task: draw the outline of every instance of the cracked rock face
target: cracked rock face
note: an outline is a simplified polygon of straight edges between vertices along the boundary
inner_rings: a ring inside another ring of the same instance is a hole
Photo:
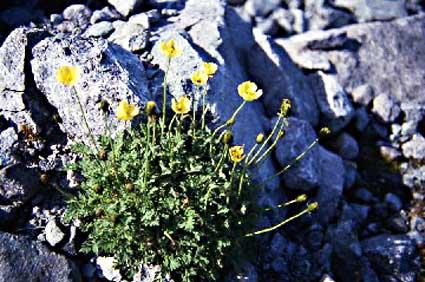
[[[124,50],[120,47],[100,39],[90,39],[66,38],[59,40],[49,38],[42,41],[33,48],[32,52],[34,57],[31,63],[35,81],[38,87],[45,95],[50,104],[56,108],[62,120],[63,130],[72,138],[79,138],[88,141],[87,130],[82,122],[82,114],[78,106],[77,94],[86,112],[87,121],[95,136],[103,133],[105,129],[105,124],[99,104],[103,98],[111,105],[112,113],[107,119],[113,131],[123,129],[126,123],[116,121],[114,114],[118,104],[121,100],[126,99],[130,102],[137,104],[141,107],[148,99],[149,93],[143,65],[136,56]],[[65,87],[55,80],[56,69],[65,64],[79,65],[82,73],[80,79],[75,87],[75,91],[70,87]]]
[[[71,262],[61,255],[52,253],[44,246],[40,243],[35,241],[1,232],[0,235],[0,280],[13,282],[28,281],[36,281],[55,282],[59,281],[68,282],[80,281],[79,273],[75,269],[75,265]]]

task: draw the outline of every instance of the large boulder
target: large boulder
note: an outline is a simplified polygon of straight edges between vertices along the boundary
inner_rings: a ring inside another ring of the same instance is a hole
[[[299,35],[284,40],[278,39],[277,43],[284,47],[294,61],[303,68],[310,69],[317,69],[327,71],[330,65],[334,66],[339,82],[349,94],[360,85],[369,84],[375,93],[379,94],[384,93],[392,96],[400,102],[409,100],[423,103],[425,99],[425,91],[422,86],[425,82],[425,62],[421,59],[425,52],[425,16],[424,14],[391,21],[367,24],[359,24],[327,31],[314,31]]]
[[[142,106],[149,96],[144,68],[142,62],[134,55],[117,45],[109,43],[102,39],[88,39],[67,37],[59,40],[51,37],[38,43],[32,50],[33,57],[31,64],[35,82],[38,88],[46,97],[50,104],[56,108],[62,120],[61,126],[71,139],[78,138],[88,141],[88,131],[83,121],[82,113],[78,105],[77,94],[85,111],[88,124],[95,136],[104,133],[106,121],[108,122],[113,131],[124,128],[125,123],[117,121],[114,115],[118,103],[124,99]],[[81,69],[81,76],[74,88],[61,85],[56,79],[56,70],[64,64],[78,65]],[[99,106],[101,100],[106,100],[112,108],[112,114],[105,118]]]
[[[11,235],[6,233],[0,233],[0,280],[12,282],[31,281],[55,282],[59,281],[68,282],[76,282],[81,281],[80,275],[74,264],[61,255],[55,254],[51,252],[39,242],[34,242],[28,239]]]

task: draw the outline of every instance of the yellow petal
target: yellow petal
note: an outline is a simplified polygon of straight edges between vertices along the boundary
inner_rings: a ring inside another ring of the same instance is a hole
[[[124,100],[120,102],[118,106],[116,115],[118,120],[126,121],[131,120],[136,116],[139,114],[139,108],[135,105],[130,104],[125,100]]]
[[[56,80],[60,83],[66,86],[74,86],[77,82],[80,76],[80,70],[78,66],[64,65],[60,67],[59,67],[56,72]]]
[[[191,81],[196,85],[200,86],[205,85],[208,81],[208,76],[204,71],[196,70],[196,72],[195,70],[191,76]]]
[[[216,64],[211,62],[203,62],[202,65],[203,71],[210,77],[212,77],[216,72],[218,68]]]

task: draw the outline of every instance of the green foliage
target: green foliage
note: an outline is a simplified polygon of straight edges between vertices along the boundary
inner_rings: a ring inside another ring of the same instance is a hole
[[[258,208],[254,205],[252,184],[245,170],[229,161],[227,149],[207,128],[197,128],[196,133],[183,125],[184,121],[179,121],[178,125],[160,135],[160,124],[151,121],[141,124],[140,128],[124,132],[111,140],[107,135],[100,138],[99,153],[94,154],[91,147],[80,144],[74,146],[74,151],[82,156],[81,160],[70,166],[84,176],[79,195],[70,200],[66,216],[67,221],[78,219],[81,223],[81,229],[89,235],[83,246],[83,252],[115,257],[117,265],[129,279],[141,264],[152,264],[162,266],[161,280],[168,273],[175,281],[195,281],[216,280],[223,266],[238,265],[242,248],[250,238],[243,236],[253,230]],[[245,182],[240,195],[238,195],[238,186],[242,175]],[[223,156],[226,161],[219,161]]]

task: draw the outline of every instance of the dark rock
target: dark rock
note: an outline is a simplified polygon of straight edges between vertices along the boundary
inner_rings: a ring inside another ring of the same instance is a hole
[[[400,113],[400,108],[396,102],[392,97],[385,94],[380,94],[374,98],[372,112],[378,116],[380,120],[386,123],[394,122],[399,115]]]
[[[402,209],[402,204],[403,206],[401,199],[396,195],[392,193],[389,193],[385,195],[385,201],[389,208],[394,211],[398,211]]]
[[[28,25],[31,21],[35,21],[39,20],[43,18],[43,12],[35,7],[23,6],[16,6],[8,9],[0,10],[0,23],[9,27],[15,28],[24,25]]]
[[[33,58],[31,62],[34,79],[38,88],[46,97],[50,104],[56,107],[62,120],[63,129],[71,138],[76,137],[89,141],[87,130],[82,122],[82,114],[77,105],[76,97],[71,88],[63,86],[56,81],[55,77],[56,69],[64,63],[78,65],[82,69],[82,74],[75,88],[85,109],[88,123],[92,130],[94,135],[102,134],[105,124],[99,120],[103,115],[97,104],[105,98],[114,110],[122,99],[127,99],[132,103],[136,103],[140,105],[148,99],[149,93],[143,65],[137,57],[116,45],[110,44],[104,40],[100,39],[63,38],[62,40],[56,40],[52,37],[42,41],[32,49]],[[118,122],[112,114],[108,118],[113,132],[122,130],[125,126],[123,122]]]
[[[15,203],[16,205],[20,205],[27,202],[29,200],[40,190],[39,175],[35,169],[28,168],[21,164],[14,164],[6,167],[0,170],[0,203]]]
[[[406,221],[403,217],[399,216],[395,216],[388,219],[385,223],[386,228],[395,233],[407,233],[409,230],[409,228]]]
[[[348,133],[342,132],[336,139],[336,140],[331,143],[331,148],[340,156],[344,159],[349,160],[353,160],[357,158],[359,153],[359,147],[356,140],[350,135]]]
[[[367,204],[370,204],[375,202],[376,200],[371,192],[365,188],[358,188],[360,189],[356,189],[353,195],[355,199]]]
[[[70,282],[81,281],[81,277],[74,264],[61,255],[52,253],[44,246],[37,242],[33,242],[25,238],[15,236],[5,233],[0,233],[0,280],[13,282],[30,281],[57,282],[57,281]]]
[[[351,188],[355,183],[357,176],[357,164],[354,162],[348,161],[344,161],[345,174],[344,177],[344,190]]]
[[[307,18],[309,27],[308,26],[308,30],[320,30],[340,27],[354,22],[354,18],[351,14],[344,11],[335,9],[328,5],[325,5],[327,1],[323,0],[306,0],[304,2],[306,18]]]
[[[378,20],[389,20],[397,18],[406,17],[407,13],[404,0],[377,0],[373,1],[357,0],[333,0],[333,5],[341,8],[346,9],[354,13],[356,17],[359,22],[364,22]]]
[[[355,113],[355,119],[354,117],[355,122],[355,126],[357,130],[361,132],[364,131],[369,123],[370,119],[369,115],[366,109],[367,108],[361,107],[357,109]]]
[[[420,264],[419,259],[414,242],[405,235],[381,235],[363,241],[361,242],[364,255],[368,258],[373,268],[382,280],[383,281],[393,281],[416,282],[419,274]]]

